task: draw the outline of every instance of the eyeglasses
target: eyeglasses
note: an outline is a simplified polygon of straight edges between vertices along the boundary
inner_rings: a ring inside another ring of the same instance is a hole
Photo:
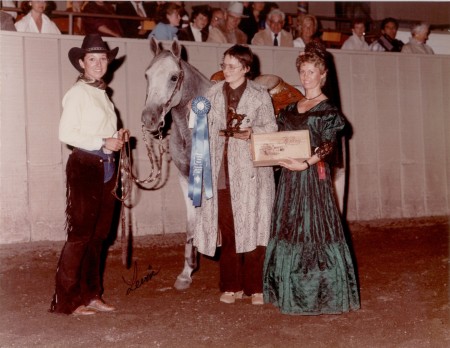
[[[221,64],[219,65],[222,71],[223,70],[229,69],[230,71],[234,71],[240,68],[242,68],[242,66],[235,66],[228,64]]]

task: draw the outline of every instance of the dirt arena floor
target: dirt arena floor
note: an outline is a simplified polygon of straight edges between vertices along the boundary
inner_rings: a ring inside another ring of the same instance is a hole
[[[54,274],[63,242],[40,242],[0,246],[0,347],[257,347],[261,348],[284,347],[450,347],[449,296],[449,222],[446,217],[408,221],[394,221],[355,223],[350,225],[352,242],[357,261],[362,306],[361,310],[341,315],[311,316],[293,316],[280,314],[272,305],[254,306],[246,299],[231,305],[219,303],[218,266],[216,260],[200,257],[201,266],[190,289],[182,292],[173,289],[172,285],[182,266],[184,234],[151,236],[135,238],[132,267],[128,269],[121,264],[121,246],[119,241],[110,248],[106,265],[104,298],[119,309],[113,313],[101,313],[88,317],[78,317],[47,313],[53,292]]]

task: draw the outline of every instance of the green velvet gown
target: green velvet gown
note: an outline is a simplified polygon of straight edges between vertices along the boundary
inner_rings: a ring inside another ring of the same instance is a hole
[[[357,283],[351,256],[344,234],[343,229],[333,193],[328,164],[324,160],[326,177],[319,178],[318,165],[312,165],[310,169],[302,171],[290,171],[283,168],[280,176],[273,213],[271,236],[267,247],[264,268],[264,301],[278,306],[282,313],[306,315],[337,314],[360,308]],[[326,142],[336,144],[336,133],[343,129],[345,123],[340,113],[328,100],[324,100],[305,113],[298,113],[296,104],[291,104],[279,114],[278,122],[280,131],[299,130],[309,129],[312,149]]]

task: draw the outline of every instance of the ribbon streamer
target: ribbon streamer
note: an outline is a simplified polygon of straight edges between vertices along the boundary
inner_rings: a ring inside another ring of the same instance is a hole
[[[201,206],[202,192],[202,188],[204,185],[204,188],[206,199],[210,199],[213,195],[212,188],[212,175],[210,158],[209,135],[207,117],[207,115],[211,107],[209,100],[202,96],[195,98],[192,103],[192,110],[196,115],[193,133],[188,190],[188,197],[192,200],[195,207]]]

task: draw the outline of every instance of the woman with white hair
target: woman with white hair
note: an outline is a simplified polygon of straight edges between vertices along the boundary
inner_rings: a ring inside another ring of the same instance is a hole
[[[425,44],[428,39],[430,31],[430,27],[429,24],[423,22],[413,26],[411,30],[412,37],[410,39],[408,43],[403,46],[401,52],[405,53],[422,54],[434,54],[433,49],[429,45]]]
[[[297,19],[298,36],[293,42],[294,47],[303,48],[312,41],[320,41],[317,35],[318,22],[316,17],[312,15],[308,14],[304,15],[305,14],[300,14]]]

